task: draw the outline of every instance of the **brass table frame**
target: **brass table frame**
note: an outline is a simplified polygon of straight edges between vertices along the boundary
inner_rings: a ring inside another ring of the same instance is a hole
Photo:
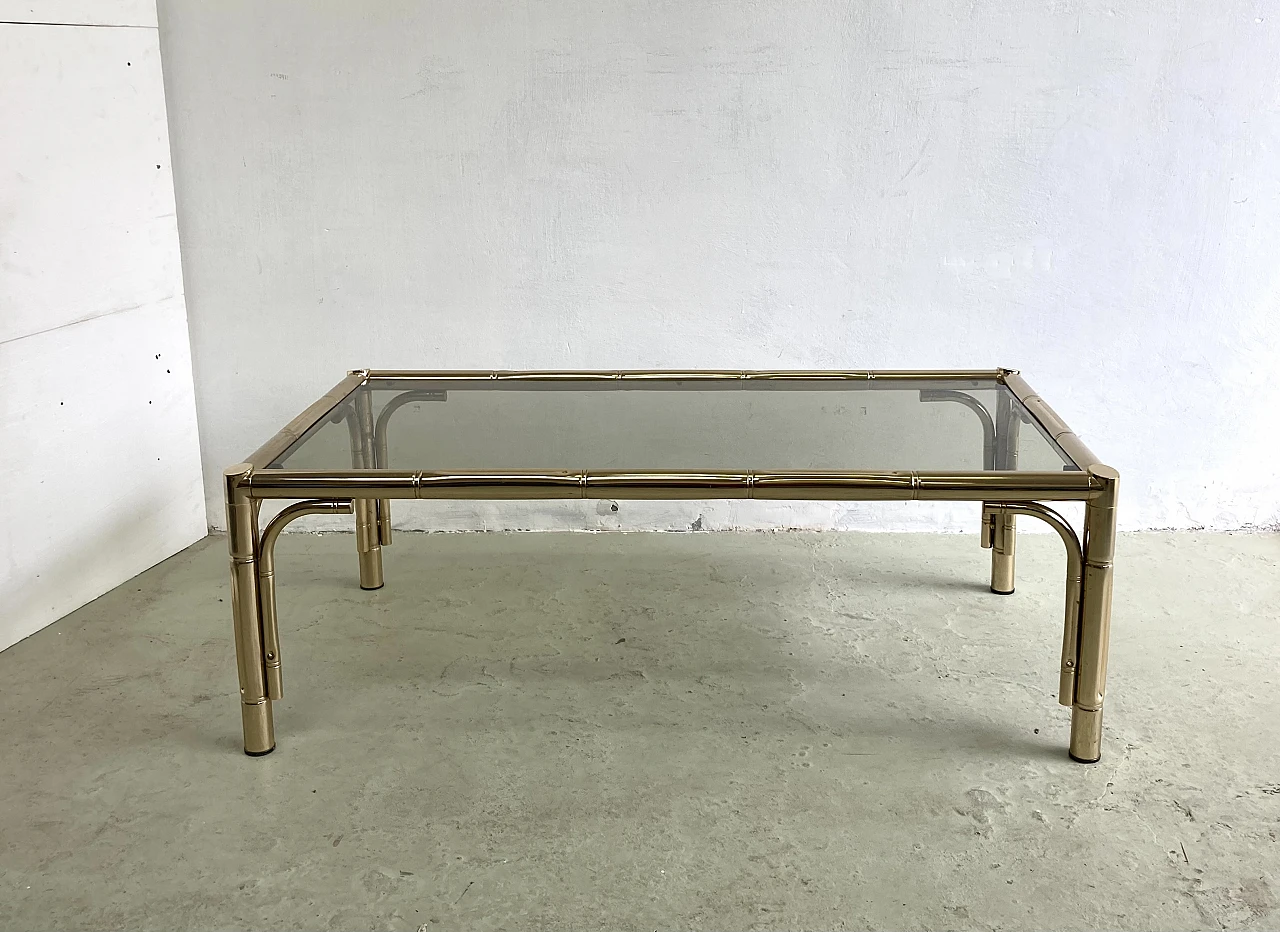
[[[276,747],[271,703],[283,697],[274,572],[274,545],[283,526],[303,514],[354,513],[361,588],[375,589],[383,586],[382,547],[391,543],[390,499],[637,499],[904,500],[982,501],[982,545],[992,550],[991,590],[1004,595],[1013,592],[1017,514],[1044,520],[1059,534],[1067,549],[1067,576],[1059,702],[1072,707],[1069,753],[1076,760],[1090,764],[1101,758],[1101,727],[1109,639],[1118,472],[1101,463],[1014,369],[985,371],[444,371],[440,372],[355,370],[245,461],[224,471],[234,624],[245,753],[264,756]],[[864,387],[908,388],[919,382],[990,380],[1003,384],[1022,405],[1019,411],[1002,391],[994,414],[971,395],[959,389],[920,388],[920,401],[960,403],[973,410],[983,423],[984,471],[948,472],[626,473],[440,473],[387,470],[386,427],[393,410],[409,402],[441,398],[439,389],[405,389],[374,418],[370,392],[357,390],[373,381],[456,383],[496,380],[552,381],[739,380],[876,381]],[[353,467],[348,472],[267,468],[296,442],[328,423],[347,422]],[[1018,429],[1029,418],[1071,458],[1080,471],[1016,471]],[[1083,540],[1063,517],[1041,503],[1047,501],[1083,501],[1086,505]],[[270,499],[301,500],[285,508],[260,532],[260,503]]]

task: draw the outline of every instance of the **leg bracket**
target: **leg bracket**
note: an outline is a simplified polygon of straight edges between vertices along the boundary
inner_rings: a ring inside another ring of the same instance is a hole
[[[1059,704],[1072,706],[1075,700],[1081,618],[1081,592],[1083,577],[1083,557],[1080,541],[1071,525],[1055,511],[1037,503],[985,503],[983,507],[984,527],[998,528],[1007,516],[1010,521],[1015,514],[1034,517],[1050,525],[1060,535],[1067,552],[1066,598],[1060,673]]]
[[[277,700],[283,697],[280,647],[274,573],[274,547],[283,528],[292,521],[305,515],[322,514],[352,514],[351,501],[330,501],[308,500],[287,506],[270,521],[262,533],[258,563],[258,593],[262,623],[262,635],[268,699]]]

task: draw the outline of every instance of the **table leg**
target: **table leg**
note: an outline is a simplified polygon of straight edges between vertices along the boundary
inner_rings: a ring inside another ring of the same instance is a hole
[[[383,536],[380,532],[379,501],[375,499],[355,499],[354,504],[357,546],[361,589],[369,590],[380,589],[384,584],[381,544]],[[355,392],[354,408],[348,418],[353,467],[360,469],[376,469],[374,425],[371,394],[366,388]]]
[[[1099,465],[1090,469],[1091,475],[1105,484],[1104,493],[1086,505],[1082,607],[1076,697],[1073,709],[1069,755],[1075,760],[1086,763],[1096,762],[1101,757],[1102,719],[1109,644],[1114,549],[1116,534],[1116,505],[1119,475],[1113,468]]]
[[[359,499],[354,501],[356,520],[356,537],[361,588],[367,590],[376,590],[383,586],[384,582],[381,547],[377,533],[376,500]]]
[[[1012,513],[1005,512],[997,514],[990,538],[992,554],[991,592],[1003,595],[1013,594],[1015,586],[1016,518]],[[996,436],[995,469],[1003,471],[1017,470],[1019,434],[1021,416],[1007,391],[1001,391],[998,397],[995,424]]]
[[[259,544],[256,507],[245,482],[253,468],[248,464],[239,464],[224,471],[228,540],[232,588],[232,603],[245,753],[254,756],[268,754],[275,746],[271,701],[267,692],[261,612],[257,585]]]
[[[997,594],[1008,595],[1013,593],[1015,586],[1015,564],[1016,518],[1012,513],[998,512],[993,517],[994,524],[992,535],[992,558],[991,591]]]

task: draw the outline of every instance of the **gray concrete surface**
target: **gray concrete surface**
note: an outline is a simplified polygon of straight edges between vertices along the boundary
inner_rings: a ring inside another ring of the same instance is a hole
[[[240,754],[223,540],[207,539],[0,655],[0,927],[7,929],[911,929],[1262,929],[1280,927],[1280,539],[1272,535],[1124,535],[1118,555],[1114,642],[1103,762],[1090,767],[1067,760],[1068,712],[1055,704],[1062,564],[1056,537],[1022,535],[1017,594],[1003,599],[985,591],[986,557],[973,536],[784,534],[400,535],[386,554],[387,588],[359,591],[351,536],[287,536],[278,556],[287,699],[277,705],[278,752],[258,760]]]

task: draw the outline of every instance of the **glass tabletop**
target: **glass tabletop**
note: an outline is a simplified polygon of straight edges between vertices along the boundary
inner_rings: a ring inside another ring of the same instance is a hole
[[[374,468],[447,474],[568,472],[572,473],[865,472],[1077,471],[1078,467],[999,379],[665,378],[370,378],[326,409],[268,468],[344,471]]]

